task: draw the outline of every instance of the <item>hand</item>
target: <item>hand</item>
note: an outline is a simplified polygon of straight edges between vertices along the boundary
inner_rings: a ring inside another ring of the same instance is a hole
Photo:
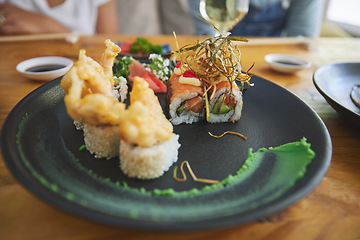
[[[11,35],[30,34],[53,33],[57,33],[70,32],[70,29],[64,26],[53,19],[44,15],[32,12],[27,11],[7,3],[0,3],[0,35]]]

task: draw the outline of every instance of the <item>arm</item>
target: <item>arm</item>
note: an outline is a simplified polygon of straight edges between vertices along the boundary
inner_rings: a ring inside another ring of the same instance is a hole
[[[311,37],[316,38],[314,37],[319,37],[320,32],[322,15],[322,11],[324,4],[323,0],[292,0],[287,14],[287,19],[286,28],[287,36],[298,36]]]
[[[6,4],[0,3],[0,15],[3,15],[6,19],[0,26],[0,35],[10,35],[31,34],[52,33],[56,33],[71,32],[71,30],[59,23],[53,19],[41,14],[30,12],[14,6],[10,4]]]
[[[98,10],[98,17],[96,29],[96,33],[105,34],[114,34],[118,33],[118,25],[117,18],[116,5],[115,1],[112,0],[100,6]]]

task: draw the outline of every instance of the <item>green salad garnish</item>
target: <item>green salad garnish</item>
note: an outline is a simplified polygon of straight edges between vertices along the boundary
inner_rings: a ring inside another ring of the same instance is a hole
[[[131,63],[134,58],[130,56],[125,56],[116,60],[115,61],[113,67],[113,72],[114,76],[119,77],[129,78],[128,77],[130,73],[128,67]]]
[[[149,57],[149,61],[147,61],[143,64],[146,69],[151,71],[155,76],[165,83],[167,82],[173,72],[175,65],[176,64],[167,58],[163,58],[161,55],[157,54],[151,54]],[[125,56],[121,58],[119,58],[114,62],[113,69],[113,73],[115,77],[123,77],[127,79],[130,74],[129,70],[129,66],[133,60],[135,60],[133,57],[129,56]]]
[[[130,53],[134,53],[135,54],[140,52],[145,55],[151,53],[161,54],[163,49],[162,46],[158,45],[154,45],[147,40],[147,39],[139,37],[133,44],[130,48]]]

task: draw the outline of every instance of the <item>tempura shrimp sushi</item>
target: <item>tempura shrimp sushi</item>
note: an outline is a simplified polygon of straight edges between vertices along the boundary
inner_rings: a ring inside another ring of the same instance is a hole
[[[98,125],[90,124],[85,122],[81,119],[77,120],[74,120],[74,124],[77,130],[83,130],[84,142],[87,150],[97,158],[106,158],[110,159],[119,155],[119,151],[120,139],[118,132],[119,132],[119,128],[118,124],[102,124]],[[123,102],[126,98],[128,89],[125,78],[115,78],[114,76],[115,84],[112,89],[114,96],[119,102]]]
[[[127,92],[127,88],[124,84],[125,79],[121,79],[113,78],[112,69],[115,57],[122,50],[108,39],[105,42],[106,48],[101,58],[101,65],[87,55],[84,49],[80,50],[79,58],[72,67],[61,80],[61,86],[64,90],[65,94],[64,101],[69,115],[74,121],[75,126],[79,130],[83,130],[85,146],[96,158],[110,158],[118,156],[120,140],[118,133],[119,125],[119,118],[122,112],[125,111],[125,104],[119,101],[123,99]]]
[[[130,105],[122,115],[120,119],[120,124],[119,131],[121,140],[119,153],[120,157],[120,166],[123,172],[129,177],[143,179],[152,179],[157,178],[164,174],[178,158],[178,149],[180,145],[178,141],[179,136],[173,133],[173,126],[164,115],[158,99],[145,80],[139,77],[135,77],[133,83],[132,91],[130,93]]]
[[[212,123],[229,122],[234,122],[240,120],[241,114],[243,104],[242,93],[239,89],[235,81],[230,85],[229,81],[221,81],[212,88],[209,94],[209,115],[208,122]]]

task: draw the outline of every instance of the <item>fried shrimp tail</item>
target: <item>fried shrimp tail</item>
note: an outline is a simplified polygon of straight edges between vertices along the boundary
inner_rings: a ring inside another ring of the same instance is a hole
[[[109,71],[120,48],[116,48],[110,40],[105,41],[107,48],[102,57],[102,64],[98,63],[86,55],[86,50],[80,50],[79,56],[78,60],[64,77],[61,82],[61,86],[64,90],[66,95],[64,98],[68,113],[73,120],[77,120],[81,119],[84,123],[88,123],[94,125],[118,125],[119,117],[125,109],[125,105],[117,100],[114,95],[112,90],[113,84],[113,74]]]
[[[109,78],[110,81],[112,85],[114,85],[113,74],[113,70],[112,68],[114,64],[114,61],[117,55],[121,52],[121,48],[110,40],[108,39],[106,40],[105,41],[106,49],[104,53],[102,54],[101,58],[100,63],[103,68],[105,74],[107,78]]]

